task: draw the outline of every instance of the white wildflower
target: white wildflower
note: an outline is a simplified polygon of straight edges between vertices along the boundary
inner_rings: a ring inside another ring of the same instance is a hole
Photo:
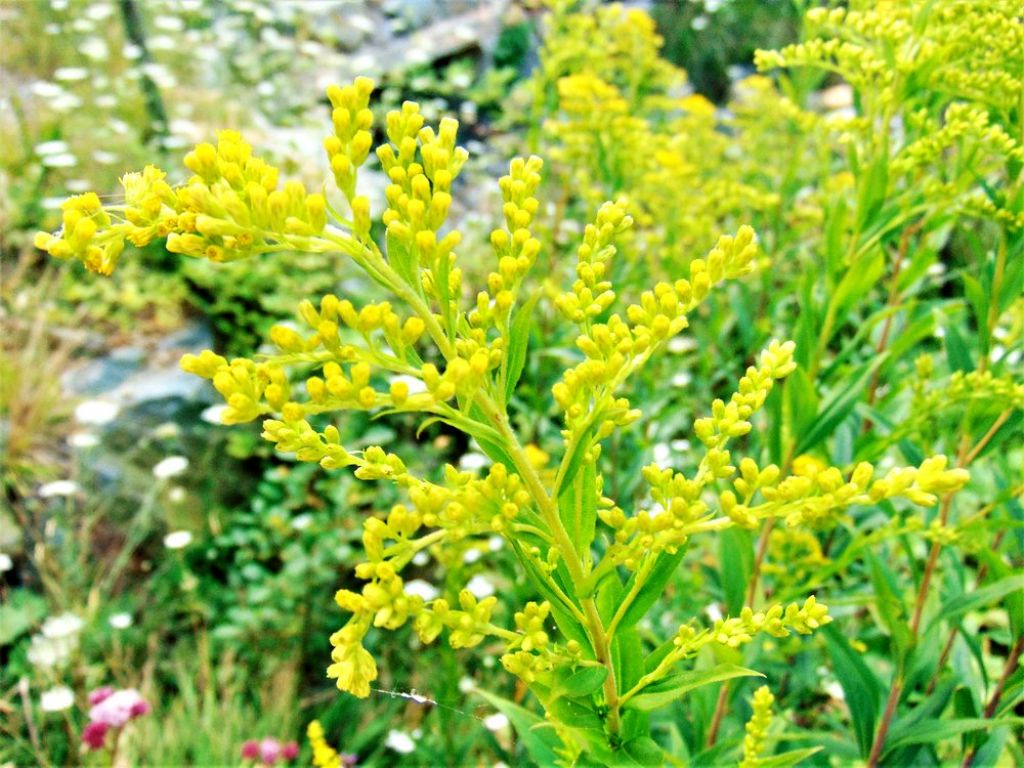
[[[509,726],[509,719],[502,713],[498,712],[484,718],[483,723],[486,728],[493,732],[501,731]]]
[[[407,595],[421,597],[426,603],[439,597],[439,592],[435,586],[424,580],[420,579],[415,579],[404,583],[404,590]]]
[[[71,153],[61,153],[63,154],[51,155],[42,158],[41,162],[45,167],[60,168],[66,168],[76,166],[78,162],[77,157]]]
[[[88,400],[79,404],[75,410],[75,419],[80,423],[94,425],[104,425],[114,420],[118,414],[119,408],[117,404],[102,400]]]
[[[414,751],[416,746],[414,741],[410,734],[404,731],[392,729],[388,733],[385,743],[385,747],[401,754],[408,754]]]
[[[489,460],[484,454],[473,452],[463,454],[459,461],[459,469],[467,472],[480,470],[488,464]]]
[[[78,448],[87,448],[94,447],[99,444],[99,438],[94,434],[89,432],[79,431],[71,434],[68,438],[68,444],[73,447]]]
[[[184,473],[187,469],[189,465],[188,458],[181,456],[171,456],[162,460],[152,468],[152,472],[155,478],[162,480],[178,476]]]
[[[66,141],[60,140],[53,140],[39,143],[34,147],[34,151],[37,156],[42,157],[61,154],[68,152],[69,146]]]
[[[227,409],[227,404],[216,404],[208,407],[202,411],[201,416],[202,420],[212,424],[222,425],[222,416]]]
[[[403,383],[407,386],[409,395],[415,395],[427,391],[426,384],[419,378],[407,375],[400,375],[390,378],[390,384]]]
[[[190,544],[193,539],[192,533],[186,530],[180,530],[169,533],[165,536],[163,542],[165,547],[173,550],[182,549]]]
[[[40,708],[45,712],[58,712],[66,710],[72,707],[74,703],[74,695],[72,690],[65,686],[56,686],[42,693],[40,697]]]
[[[660,465],[663,465],[667,463],[671,457],[672,451],[669,444],[665,443],[659,443],[653,446],[653,457],[655,462]]]
[[[61,81],[78,81],[86,79],[89,75],[89,71],[83,67],[61,67],[55,70],[54,75],[55,79]]]
[[[493,583],[484,576],[478,574],[470,579],[465,588],[478,599],[483,599],[495,594],[496,589]]]
[[[52,99],[57,97],[64,93],[64,89],[58,84],[47,81],[37,81],[30,86],[31,92],[36,96],[47,99]]]
[[[38,491],[38,495],[43,498],[66,497],[76,494],[80,489],[79,483],[69,480],[59,480],[42,485]]]

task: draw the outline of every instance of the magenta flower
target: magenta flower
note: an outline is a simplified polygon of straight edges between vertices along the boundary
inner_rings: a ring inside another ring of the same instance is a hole
[[[135,689],[120,689],[105,695],[90,709],[89,716],[91,721],[103,723],[112,728],[120,728],[132,719],[148,713],[149,705]]]
[[[105,743],[105,739],[109,726],[104,723],[98,722],[90,722],[85,727],[82,734],[82,739],[83,743],[88,750],[93,751],[99,750],[103,748]]]
[[[272,766],[279,761],[286,762],[294,760],[299,755],[299,748],[297,743],[293,741],[284,743],[273,737],[266,737],[260,740],[248,740],[242,745],[241,754],[243,759],[256,761],[263,766]]]
[[[242,745],[241,752],[242,759],[253,760],[258,759],[260,755],[260,743],[255,740],[248,740]]]
[[[82,732],[82,741],[87,750],[93,751],[104,748],[108,731],[123,728],[129,721],[146,714],[150,711],[150,705],[136,689],[115,690],[107,685],[91,692],[88,697],[91,707],[89,711],[89,722]]]
[[[90,705],[94,706],[100,703],[114,693],[115,689],[109,686],[103,686],[89,693],[88,700]]]

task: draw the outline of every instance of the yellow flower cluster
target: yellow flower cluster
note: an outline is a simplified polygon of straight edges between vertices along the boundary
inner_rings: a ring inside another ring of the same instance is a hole
[[[566,436],[592,434],[599,440],[608,436],[615,427],[631,424],[640,414],[629,406],[628,399],[614,397],[616,389],[671,338],[687,326],[686,315],[705,299],[714,284],[750,273],[757,250],[753,229],[742,226],[735,237],[723,236],[705,258],[691,261],[689,279],[680,279],[671,284],[659,283],[654,290],[642,293],[639,304],[630,305],[626,312],[628,323],[617,314],[612,314],[606,322],[591,324],[590,320],[611,306],[615,298],[607,273],[608,262],[615,251],[611,244],[612,237],[630,223],[621,205],[608,203],[599,211],[597,225],[587,227],[578,255],[577,279],[571,293],[564,294],[555,301],[562,313],[581,325],[583,332],[576,343],[587,359],[567,372],[552,390],[556,401],[565,413]]]
[[[451,313],[457,302],[461,286],[460,272],[453,266],[455,258],[452,252],[461,240],[460,232],[452,231],[439,239],[438,232],[446,220],[451,202],[451,184],[458,175],[468,156],[464,149],[455,146],[458,122],[450,118],[442,119],[437,132],[423,125],[424,120],[416,103],[406,101],[401,111],[390,112],[387,119],[387,133],[390,143],[378,147],[377,154],[384,172],[391,182],[385,190],[388,206],[382,218],[387,228],[389,262],[398,274],[417,290],[422,290],[439,301],[443,312]]]
[[[342,768],[342,759],[339,753],[327,743],[322,725],[318,720],[312,720],[307,727],[307,736],[312,752],[312,763],[315,768]]]
[[[777,638],[786,638],[794,632],[806,635],[831,622],[827,606],[818,603],[812,594],[802,605],[794,603],[784,606],[776,604],[763,611],[755,611],[746,606],[738,617],[716,619],[712,627],[698,629],[686,623],[680,626],[670,649],[659,662],[656,668],[639,679],[638,683],[623,697],[626,701],[634,695],[641,693],[645,687],[663,678],[673,666],[681,661],[695,657],[701,650],[710,645],[718,645],[730,648],[737,648],[753,641],[758,634],[764,633]]]
[[[663,39],[657,34],[655,22],[650,15],[638,8],[627,8],[618,3],[599,6],[591,13],[574,13],[575,3],[564,0],[545,0],[551,12],[546,17],[546,30],[538,69],[533,76],[534,87],[542,95],[558,87],[560,78],[581,74],[591,75],[621,90],[634,111],[648,100],[660,100],[669,89],[678,88],[685,82],[685,73],[660,56]]]
[[[412,626],[424,643],[446,634],[453,648],[472,647],[490,638],[503,644],[502,666],[531,686],[545,704],[558,681],[584,667],[599,667],[603,680],[584,697],[599,715],[611,751],[618,749],[622,708],[629,699],[708,644],[737,649],[762,632],[778,637],[809,633],[831,620],[816,600],[750,610],[701,630],[684,624],[660,663],[624,694],[612,645],[653,568],[694,534],[781,518],[791,525],[826,525],[849,506],[900,497],[925,506],[967,481],[940,456],[876,479],[869,464],[858,465],[849,477],[807,456],[797,461],[790,477],[745,457],[734,467],[729,442],[748,433],[776,380],[793,371],[793,343],[772,342],[741,379],[735,394],[693,425],[706,451],[693,478],[653,465],[643,470],[657,508],[628,515],[605,495],[599,460],[602,440],[642,415],[617,390],[689,323],[687,317],[720,282],[750,274],[759,260],[756,236],[748,225],[720,239],[706,256],[689,261],[685,279],[658,283],[616,314],[616,242],[634,225],[624,200],[604,204],[581,237],[572,286],[554,300],[562,316],[574,325],[581,357],[552,388],[553,400],[564,414],[564,452],[557,469],[547,469],[547,454],[521,444],[505,407],[523,365],[527,333],[517,321],[533,309],[519,295],[541,248],[533,233],[541,166],[539,159],[515,160],[500,182],[505,226],[490,235],[497,264],[472,310],[463,314],[457,231],[445,232],[454,180],[467,160],[452,120],[427,128],[416,104],[407,103],[386,117],[388,142],[376,150],[387,179],[384,248],[371,239],[369,203],[358,194],[356,170],[370,152],[369,80],[329,91],[335,133],[325,144],[335,180],[352,209],[352,220],[328,225],[326,200],[291,182],[278,190],[277,173],[232,132],[221,133],[217,147],[202,143],[185,161],[196,176],[175,190],[155,168],[125,178],[126,205],[107,209],[92,195],[68,202],[64,234],[44,241],[58,256],[74,256],[109,272],[124,241],[143,242],[166,233],[170,249],[221,261],[285,247],[310,253],[344,252],[395,300],[361,306],[331,294],[299,305],[299,326],[275,326],[269,337],[277,351],[257,359],[226,359],[210,350],[183,358],[182,368],[210,380],[227,402],[223,420],[231,424],[264,417],[263,436],[280,450],[331,469],[351,467],[358,479],[394,482],[404,501],[363,524],[364,561],[355,568],[362,587],[337,591],[336,602],[350,617],[333,636],[329,674],[341,689],[365,698],[379,672],[364,643],[368,632]],[[472,436],[495,463],[478,475],[446,466],[442,480],[428,482],[379,445],[348,451],[337,427],[316,417],[347,410],[421,413]],[[408,588],[402,573],[418,554],[429,553],[442,563],[499,535],[545,599],[513,607],[463,588],[428,601]],[[635,37],[607,43],[629,53],[656,48],[656,38],[644,15],[616,8],[598,13],[596,24],[632,30]],[[639,57],[639,81],[626,100],[668,109],[656,96],[674,74],[655,58]],[[602,579],[612,577],[620,564],[634,573],[612,618],[594,596]],[[326,766],[336,759],[319,728],[310,727],[314,753]],[[601,520],[613,538],[597,564],[591,548]],[[690,99],[687,117],[711,130],[706,103]],[[667,165],[697,165],[692,150],[677,146]],[[596,74],[625,94],[627,86],[598,65]],[[552,617],[563,630],[562,645],[550,636]],[[572,731],[572,723],[558,722],[559,733]]]
[[[762,565],[762,572],[772,576],[777,587],[785,588],[799,585],[811,578],[830,562],[823,552],[821,542],[813,532],[797,528],[773,528],[769,539],[768,554]]]
[[[1024,84],[1020,70],[1007,65],[1018,60],[1024,37],[1019,24],[1019,6],[1011,0],[988,0],[957,6],[937,6],[920,0],[901,2],[891,1],[875,3],[852,3],[850,9],[811,8],[804,17],[810,39],[776,51],[758,51],[755,61],[762,68],[785,66],[825,66],[865,92],[878,92],[891,102],[906,95],[897,88],[920,88],[923,84],[938,92],[951,92],[955,97],[981,101],[1003,108],[1013,108]]]
[[[168,251],[218,262],[229,261],[288,247],[311,248],[311,238],[321,234],[327,225],[327,202],[322,194],[308,194],[300,182],[291,181],[278,190],[278,170],[252,155],[252,147],[235,131],[221,131],[217,146],[203,142],[185,157],[184,163],[195,175],[181,187],[173,188],[166,183],[164,172],[150,165],[141,173],[127,173],[121,180],[125,193],[124,205],[104,206],[93,192],[68,200],[63,207],[63,228],[59,234],[37,233],[35,246],[59,258],[78,258],[92,271],[107,275],[113,272],[126,241],[141,247],[158,237],[166,237]]]
[[[776,51],[757,51],[754,63],[763,70],[780,67],[811,67],[839,75],[857,91],[858,117],[833,122],[850,156],[850,166],[861,170],[861,202],[882,191],[904,196],[903,208],[921,207],[920,192],[930,204],[925,213],[947,221],[950,210],[995,221],[1010,229],[1024,228],[1024,212],[1020,204],[1021,175],[1014,170],[1021,160],[1019,93],[1024,89],[1024,75],[1018,65],[1024,37],[1019,20],[1019,5],[1011,0],[986,0],[953,6],[914,0],[910,2],[851,3],[849,8],[811,8],[805,15],[807,39]],[[887,175],[885,187],[878,185],[881,169]]]
[[[751,702],[753,712],[745,727],[745,734],[742,746],[742,759],[740,763],[740,768],[756,768],[761,762],[760,758],[765,748],[767,734],[772,722],[772,706],[774,702],[774,697],[767,686],[762,686],[754,692]]]
[[[530,227],[540,203],[534,195],[541,180],[540,172],[544,162],[538,157],[532,156],[526,160],[519,158],[512,161],[508,174],[499,179],[505,228],[493,230],[489,238],[499,267],[487,277],[487,291],[478,292],[476,307],[468,316],[473,327],[496,326],[506,343],[510,328],[510,314],[523,280],[534,264],[541,248],[541,243],[531,234]]]
[[[672,275],[694,250],[723,230],[752,219],[785,217],[804,227],[807,218],[820,218],[820,209],[808,201],[784,209],[780,188],[792,188],[796,179],[813,175],[818,162],[802,162],[811,146],[810,135],[821,130],[817,123],[778,92],[767,78],[754,78],[737,89],[737,100],[720,114],[707,99],[682,91],[685,74],[658,57],[661,40],[654,32],[653,20],[642,11],[611,6],[577,14],[569,13],[567,4],[555,4],[533,79],[534,125],[542,125],[545,152],[553,162],[553,174],[570,196],[591,208],[603,199],[624,197],[637,224],[629,242],[619,245],[637,277]],[[623,45],[631,50],[631,59],[620,56]]]
[[[371,626],[394,630],[411,620],[422,642],[432,642],[446,629],[452,648],[473,647],[490,634],[507,642],[506,667],[534,671],[551,665],[545,622],[551,609],[547,603],[530,603],[514,615],[515,630],[505,630],[490,623],[498,599],[492,596],[479,601],[469,590],[461,590],[456,608],[445,597],[426,602],[418,596],[406,594],[400,573],[417,552],[445,543],[498,534],[531,551],[527,557],[538,558],[543,537],[538,538],[537,517],[530,511],[531,499],[518,475],[509,473],[503,464],[494,464],[482,479],[447,468],[445,486],[437,485],[406,475],[391,478],[406,486],[413,509],[398,504],[383,521],[372,517],[365,522],[363,540],[367,561],[356,567],[356,576],[368,580],[360,593],[342,589],[335,597],[340,607],[353,614],[345,628],[332,637],[334,664],[329,672],[342,688],[362,697],[368,694],[369,684],[376,676],[376,666],[362,647],[362,639]],[[417,537],[422,528],[434,529]]]
[[[707,448],[694,479],[652,463],[642,470],[657,508],[628,515],[614,504],[598,511],[599,516],[616,533],[606,557],[633,570],[651,562],[650,555],[662,552],[674,553],[693,533],[722,530],[733,525],[754,530],[766,519],[782,518],[788,526],[824,527],[835,524],[844,511],[853,506],[875,504],[884,499],[902,498],[921,506],[933,506],[941,495],[960,489],[970,477],[961,468],[947,468],[948,460],[943,455],[925,459],[919,467],[893,468],[884,478],[874,479],[874,468],[868,463],[859,463],[846,479],[841,471],[810,457],[797,457],[792,475],[783,479],[776,464],[760,468],[752,458],[743,458],[737,470],[726,447],[730,439],[746,434],[751,428],[749,417],[762,406],[775,381],[794,370],[792,343],[774,343],[763,353],[758,367],[750,367],[729,403],[715,401],[711,416],[696,420],[693,428]],[[731,479],[733,487],[718,494],[719,509],[711,510],[702,495],[711,481]]]
[[[324,140],[324,146],[336,184],[349,201],[357,220],[354,229],[365,235],[368,231],[368,202],[365,197],[356,202],[356,171],[366,160],[372,146],[372,133],[373,115],[369,107],[369,99],[374,87],[373,80],[359,76],[352,84],[344,86],[330,86],[326,91],[331,104],[334,135]]]
[[[115,229],[109,212],[103,206],[96,193],[87,193],[69,199],[62,204],[62,227],[56,234],[41,232],[36,234],[34,241],[36,247],[59,259],[75,258],[81,260],[89,270],[101,274],[109,275],[114,269],[123,250],[126,237],[122,229]]]

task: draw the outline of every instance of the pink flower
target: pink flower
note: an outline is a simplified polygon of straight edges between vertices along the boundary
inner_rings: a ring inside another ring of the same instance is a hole
[[[292,761],[299,755],[299,748],[297,742],[292,741],[283,745],[281,749],[281,759],[287,761]]]
[[[101,722],[90,722],[85,727],[82,734],[82,740],[87,749],[91,751],[99,750],[104,747],[105,739],[109,726]]]
[[[114,693],[114,689],[109,686],[103,686],[91,692],[88,697],[90,705],[95,706],[107,698]]]
[[[266,737],[259,740],[248,740],[242,745],[241,754],[243,759],[257,761],[263,766],[271,766],[280,761],[292,761],[299,755],[299,745],[293,741],[284,743],[273,737]]]
[[[103,697],[90,709],[89,716],[91,721],[104,724],[112,728],[120,728],[136,717],[146,714],[149,710],[149,706],[136,689],[122,689],[113,692]]]
[[[242,745],[241,752],[242,759],[254,760],[258,758],[260,754],[260,746],[258,741],[254,740],[248,740]]]
[[[259,742],[259,755],[261,762],[267,765],[271,765],[277,761],[281,753],[281,744],[277,739],[266,737]]]
[[[132,719],[149,713],[150,709],[149,703],[140,697],[138,701],[131,705],[130,710],[130,715]]]

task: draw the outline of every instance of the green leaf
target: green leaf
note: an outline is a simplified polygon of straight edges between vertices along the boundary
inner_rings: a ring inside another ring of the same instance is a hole
[[[553,717],[575,729],[597,732],[604,736],[605,731],[604,722],[589,700],[558,698],[547,702],[547,709]]]
[[[406,283],[416,289],[420,284],[414,251],[408,247],[405,241],[395,236],[388,230],[386,234],[386,248],[389,262],[394,270],[399,274]]]
[[[886,352],[864,364],[848,377],[846,384],[834,391],[822,408],[808,430],[799,439],[794,455],[799,455],[812,449],[830,435],[842,421],[849,416],[874,373],[889,357]]]
[[[754,552],[752,534],[748,531],[735,527],[722,531],[719,535],[721,563],[719,574],[724,594],[728,615],[738,615],[745,602],[747,588],[753,569]]]
[[[951,371],[972,372],[975,368],[968,346],[954,324],[950,323],[944,328],[944,342],[948,363]]]
[[[625,707],[648,711],[658,709],[682,697],[688,693],[704,686],[740,677],[765,677],[760,672],[731,664],[724,664],[705,670],[685,672],[672,675],[645,687],[641,693],[636,695],[627,702]]]
[[[552,615],[561,633],[568,639],[578,641],[583,648],[590,648],[590,640],[585,630],[573,615],[571,607],[566,604],[555,590],[551,588],[549,580],[546,574],[540,572],[531,560],[523,553],[519,542],[513,541],[512,545],[516,552],[518,559],[522,564],[530,582],[540,595],[552,605]]]
[[[660,554],[655,565],[651,570],[636,596],[625,612],[619,626],[623,629],[633,626],[643,617],[652,605],[659,600],[666,586],[682,559],[685,551],[685,545],[674,554]],[[629,593],[637,576],[634,572],[624,590]]]
[[[898,739],[891,739],[887,741],[885,753],[904,746],[915,744],[934,743],[973,731],[984,730],[1007,725],[1017,725],[1024,724],[1024,718],[1018,717],[1000,719],[974,718],[935,720],[919,723]]]
[[[790,434],[799,435],[808,431],[818,411],[819,401],[814,386],[803,367],[797,367],[787,378],[784,385],[785,403],[790,429]]]
[[[438,292],[439,301],[447,335],[451,338],[455,332],[450,283],[450,260],[447,254],[438,254],[433,281]],[[411,285],[418,287],[420,278],[418,272],[415,277],[417,283]]]
[[[978,279],[964,272],[960,275],[963,281],[965,295],[972,310],[976,327],[985,327],[988,320],[990,289],[984,289]],[[987,334],[981,334],[979,339],[983,344],[987,338]]]
[[[1006,743],[1011,734],[1011,728],[1007,727],[993,728],[991,733],[978,749],[975,755],[973,765],[982,766],[993,766],[997,765]]]
[[[872,745],[882,689],[880,683],[867,666],[861,656],[852,649],[845,637],[834,623],[825,627],[822,631],[838,680],[844,691],[846,701],[850,711],[862,756],[867,757]]]
[[[507,717],[518,735],[520,740],[534,762],[542,766],[554,765],[557,761],[557,751],[561,745],[558,737],[544,719],[520,706],[497,695],[479,689],[475,692]]]
[[[511,398],[524,368],[534,309],[541,294],[538,290],[530,299],[525,302],[515,315],[509,330],[509,343],[505,383],[505,402],[507,403]]]
[[[883,252],[879,249],[871,255],[860,258],[857,264],[846,270],[833,295],[830,300],[836,308],[835,313],[836,317],[843,317],[852,305],[859,301],[881,279],[885,272],[885,261]]]
[[[1024,592],[1012,592],[1005,598],[1005,607],[1008,613],[1011,636],[1016,638],[1024,634]],[[982,550],[978,555],[988,568],[989,572],[995,578],[1000,579],[1016,572],[1013,568],[1005,562],[1001,556],[992,550]],[[1015,498],[1011,495],[1006,501],[1007,508],[1014,517],[1024,518],[1024,514]],[[1005,495],[1005,491],[992,501],[998,502]],[[1024,525],[1024,519],[1015,525]],[[1005,526],[1007,521],[999,521]]]
[[[795,765],[821,751],[823,747],[811,747],[801,749],[793,750],[768,757],[758,759],[756,765],[760,768],[786,768]]]
[[[901,667],[912,640],[911,631],[905,619],[905,606],[896,584],[895,575],[870,551],[865,554],[870,568],[872,583],[875,593],[875,603],[882,621],[892,638],[897,654],[897,664]]]
[[[995,582],[965,594],[960,595],[944,603],[936,615],[929,624],[925,634],[941,621],[953,619],[970,611],[992,604],[1013,593],[1024,590],[1024,573],[1014,573]]]
[[[818,319],[814,298],[815,270],[806,270],[804,277],[801,284],[799,311],[795,333],[796,349],[794,357],[800,368],[807,368],[811,366],[817,345],[817,333]]]
[[[828,272],[830,274],[838,273],[843,263],[847,206],[844,198],[838,195],[836,200],[828,212],[824,243]]]
[[[6,601],[0,605],[0,647],[10,644],[20,636],[28,631],[47,614],[47,605],[45,599],[26,589],[17,589],[11,590]]]
[[[625,742],[616,754],[616,758],[621,758],[617,765],[658,766],[665,765],[666,761],[664,752],[653,739],[645,736],[631,739]]]
[[[590,695],[600,689],[608,675],[608,669],[603,666],[588,666],[572,670],[561,668],[555,674],[555,683],[552,689],[552,694],[557,697],[566,696],[570,698],[578,698]]]
[[[595,463],[589,461],[580,468],[571,482],[564,483],[558,499],[560,517],[579,554],[584,557],[588,557],[590,548],[596,529],[598,491],[597,484],[597,471]]]
[[[889,157],[887,152],[882,152],[866,171],[866,175],[860,179],[856,209],[856,216],[855,231],[862,232],[868,228],[868,224],[877,215],[885,200],[888,186]]]
[[[924,339],[933,336],[935,329],[935,317],[932,312],[928,312],[901,329],[896,337],[889,346],[890,360],[902,360],[914,346]]]
[[[908,733],[912,732],[922,722],[938,718],[946,707],[960,682],[956,676],[948,676],[936,685],[935,691],[922,702],[914,707],[906,716],[895,721],[889,731],[888,739],[894,742],[898,742]]]
[[[611,645],[611,653],[616,676],[617,689],[621,695],[631,689],[637,684],[644,674],[644,660],[643,645],[638,631],[634,627],[623,631],[621,627],[617,630]]]

